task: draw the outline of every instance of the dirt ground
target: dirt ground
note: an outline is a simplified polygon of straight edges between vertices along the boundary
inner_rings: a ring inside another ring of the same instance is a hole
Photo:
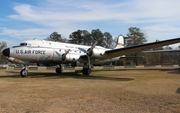
[[[98,71],[91,72],[93,73],[89,76],[84,76],[80,73],[81,74],[75,74],[71,72],[67,72],[60,75],[55,74],[54,71],[47,71],[43,70],[37,71],[29,71],[29,78],[21,78],[19,75],[19,70],[0,70],[0,112],[3,113],[93,113],[91,112],[98,113],[180,113],[180,69],[137,69],[122,69],[120,70]]]

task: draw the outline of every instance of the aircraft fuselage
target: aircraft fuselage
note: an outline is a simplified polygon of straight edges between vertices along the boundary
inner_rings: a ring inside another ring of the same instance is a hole
[[[87,50],[91,47],[90,46],[86,46],[80,45],[70,44],[58,42],[54,42],[42,40],[31,40],[29,41],[24,42],[26,43],[22,43],[18,46],[15,46],[11,48],[9,48],[9,51],[8,56],[24,61],[28,61],[30,63],[35,63],[50,64],[54,64],[69,63],[73,63],[79,60],[80,56],[85,55],[87,54],[78,49],[79,48],[84,48],[82,49]],[[102,57],[100,55],[96,55],[94,59],[91,59],[91,63],[94,64],[102,63],[112,61],[116,61],[120,58],[118,57],[114,58],[105,60],[103,62],[98,58]],[[109,49],[104,48],[99,46],[97,46],[93,49],[95,50],[99,53],[102,53]],[[59,54],[62,55],[66,53],[67,51],[68,53],[63,61],[60,57]],[[88,61],[86,60],[82,60],[80,61],[85,63]]]

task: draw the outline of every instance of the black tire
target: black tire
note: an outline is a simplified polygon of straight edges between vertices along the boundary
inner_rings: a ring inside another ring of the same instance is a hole
[[[56,68],[56,73],[58,74],[62,73],[62,68]]]
[[[90,68],[84,68],[82,71],[83,75],[89,76],[92,71]]]
[[[20,74],[22,78],[27,77],[28,77],[28,71],[26,69],[22,69],[24,70],[21,70]]]
[[[85,74],[86,76],[86,68],[83,68],[82,72],[84,76]]]

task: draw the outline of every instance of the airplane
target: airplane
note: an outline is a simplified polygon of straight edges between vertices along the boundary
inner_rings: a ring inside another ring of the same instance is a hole
[[[113,49],[108,49],[100,46],[96,46],[97,42],[97,41],[91,46],[80,45],[65,43],[59,42],[55,42],[35,39],[26,41],[22,43],[21,42],[19,46],[14,46],[10,48],[7,48],[2,51],[3,55],[8,57],[12,57],[22,62],[34,63],[46,65],[52,65],[57,66],[55,71],[59,74],[63,72],[63,66],[62,64],[72,63],[79,64],[83,64],[83,68],[82,71],[83,75],[89,75],[92,71],[92,66],[90,65],[95,65],[108,62],[118,61],[120,57],[125,55],[143,51],[146,50],[176,43],[180,42],[180,38],[171,39],[157,42],[155,42],[139,45],[128,47],[124,47],[124,38],[121,34],[120,36],[119,34],[116,47]],[[19,72],[22,77],[26,77],[28,76],[28,72],[25,65],[25,67]]]

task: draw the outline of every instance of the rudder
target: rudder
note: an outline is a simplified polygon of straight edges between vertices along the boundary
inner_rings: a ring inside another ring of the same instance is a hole
[[[115,48],[124,48],[124,37],[121,35],[119,35],[117,40],[117,44]]]

